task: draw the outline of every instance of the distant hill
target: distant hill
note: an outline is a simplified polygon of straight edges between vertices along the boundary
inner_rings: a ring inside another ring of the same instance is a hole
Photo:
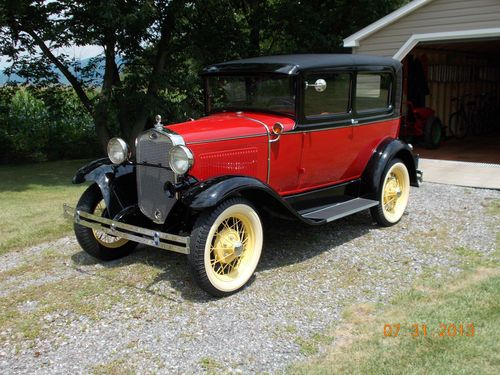
[[[14,82],[22,82],[25,81],[16,75],[14,75],[8,76],[3,73],[3,71],[0,71],[0,85],[3,85],[9,81]]]
[[[7,76],[1,69],[0,71],[0,85],[3,85],[10,81],[11,82],[16,82],[21,83],[26,80],[16,75]],[[97,81],[101,81],[104,74],[104,61],[101,61],[95,70],[93,78]],[[59,79],[60,84],[69,84],[68,80],[61,74],[54,65],[53,70],[54,72],[58,73]],[[91,58],[85,58],[87,59],[82,59],[78,61],[80,67],[86,67],[90,64]],[[71,66],[70,70],[73,74],[75,73],[73,68]]]

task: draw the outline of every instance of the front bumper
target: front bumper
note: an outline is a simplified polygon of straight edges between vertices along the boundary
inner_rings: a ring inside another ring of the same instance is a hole
[[[63,206],[64,216],[72,220],[78,224],[114,236],[155,247],[184,254],[189,254],[190,237],[186,237],[157,231],[128,224],[106,218],[77,210],[65,204]]]

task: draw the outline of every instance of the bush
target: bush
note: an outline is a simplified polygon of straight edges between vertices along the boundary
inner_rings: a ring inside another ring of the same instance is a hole
[[[13,87],[4,87],[0,89],[0,163],[9,163],[28,160],[32,161],[83,158],[93,157],[99,154],[99,150],[96,138],[92,119],[82,107],[77,97],[71,89],[58,86],[47,88]]]

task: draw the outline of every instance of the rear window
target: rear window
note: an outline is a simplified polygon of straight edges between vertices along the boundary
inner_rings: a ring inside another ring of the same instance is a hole
[[[389,73],[358,73],[357,76],[356,84],[355,107],[357,112],[368,112],[388,109],[390,105],[390,94],[392,82],[392,75]]]

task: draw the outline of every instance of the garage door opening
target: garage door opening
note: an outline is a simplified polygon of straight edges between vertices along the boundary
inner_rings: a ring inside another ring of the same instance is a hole
[[[405,88],[407,99],[417,107],[427,107],[433,109],[443,125],[443,138],[438,149],[430,149],[426,148],[425,134],[416,140],[416,148],[423,158],[454,160],[500,164],[500,39],[484,39],[486,40],[462,41],[458,40],[434,42],[421,42],[409,52],[402,61],[405,65]]]

